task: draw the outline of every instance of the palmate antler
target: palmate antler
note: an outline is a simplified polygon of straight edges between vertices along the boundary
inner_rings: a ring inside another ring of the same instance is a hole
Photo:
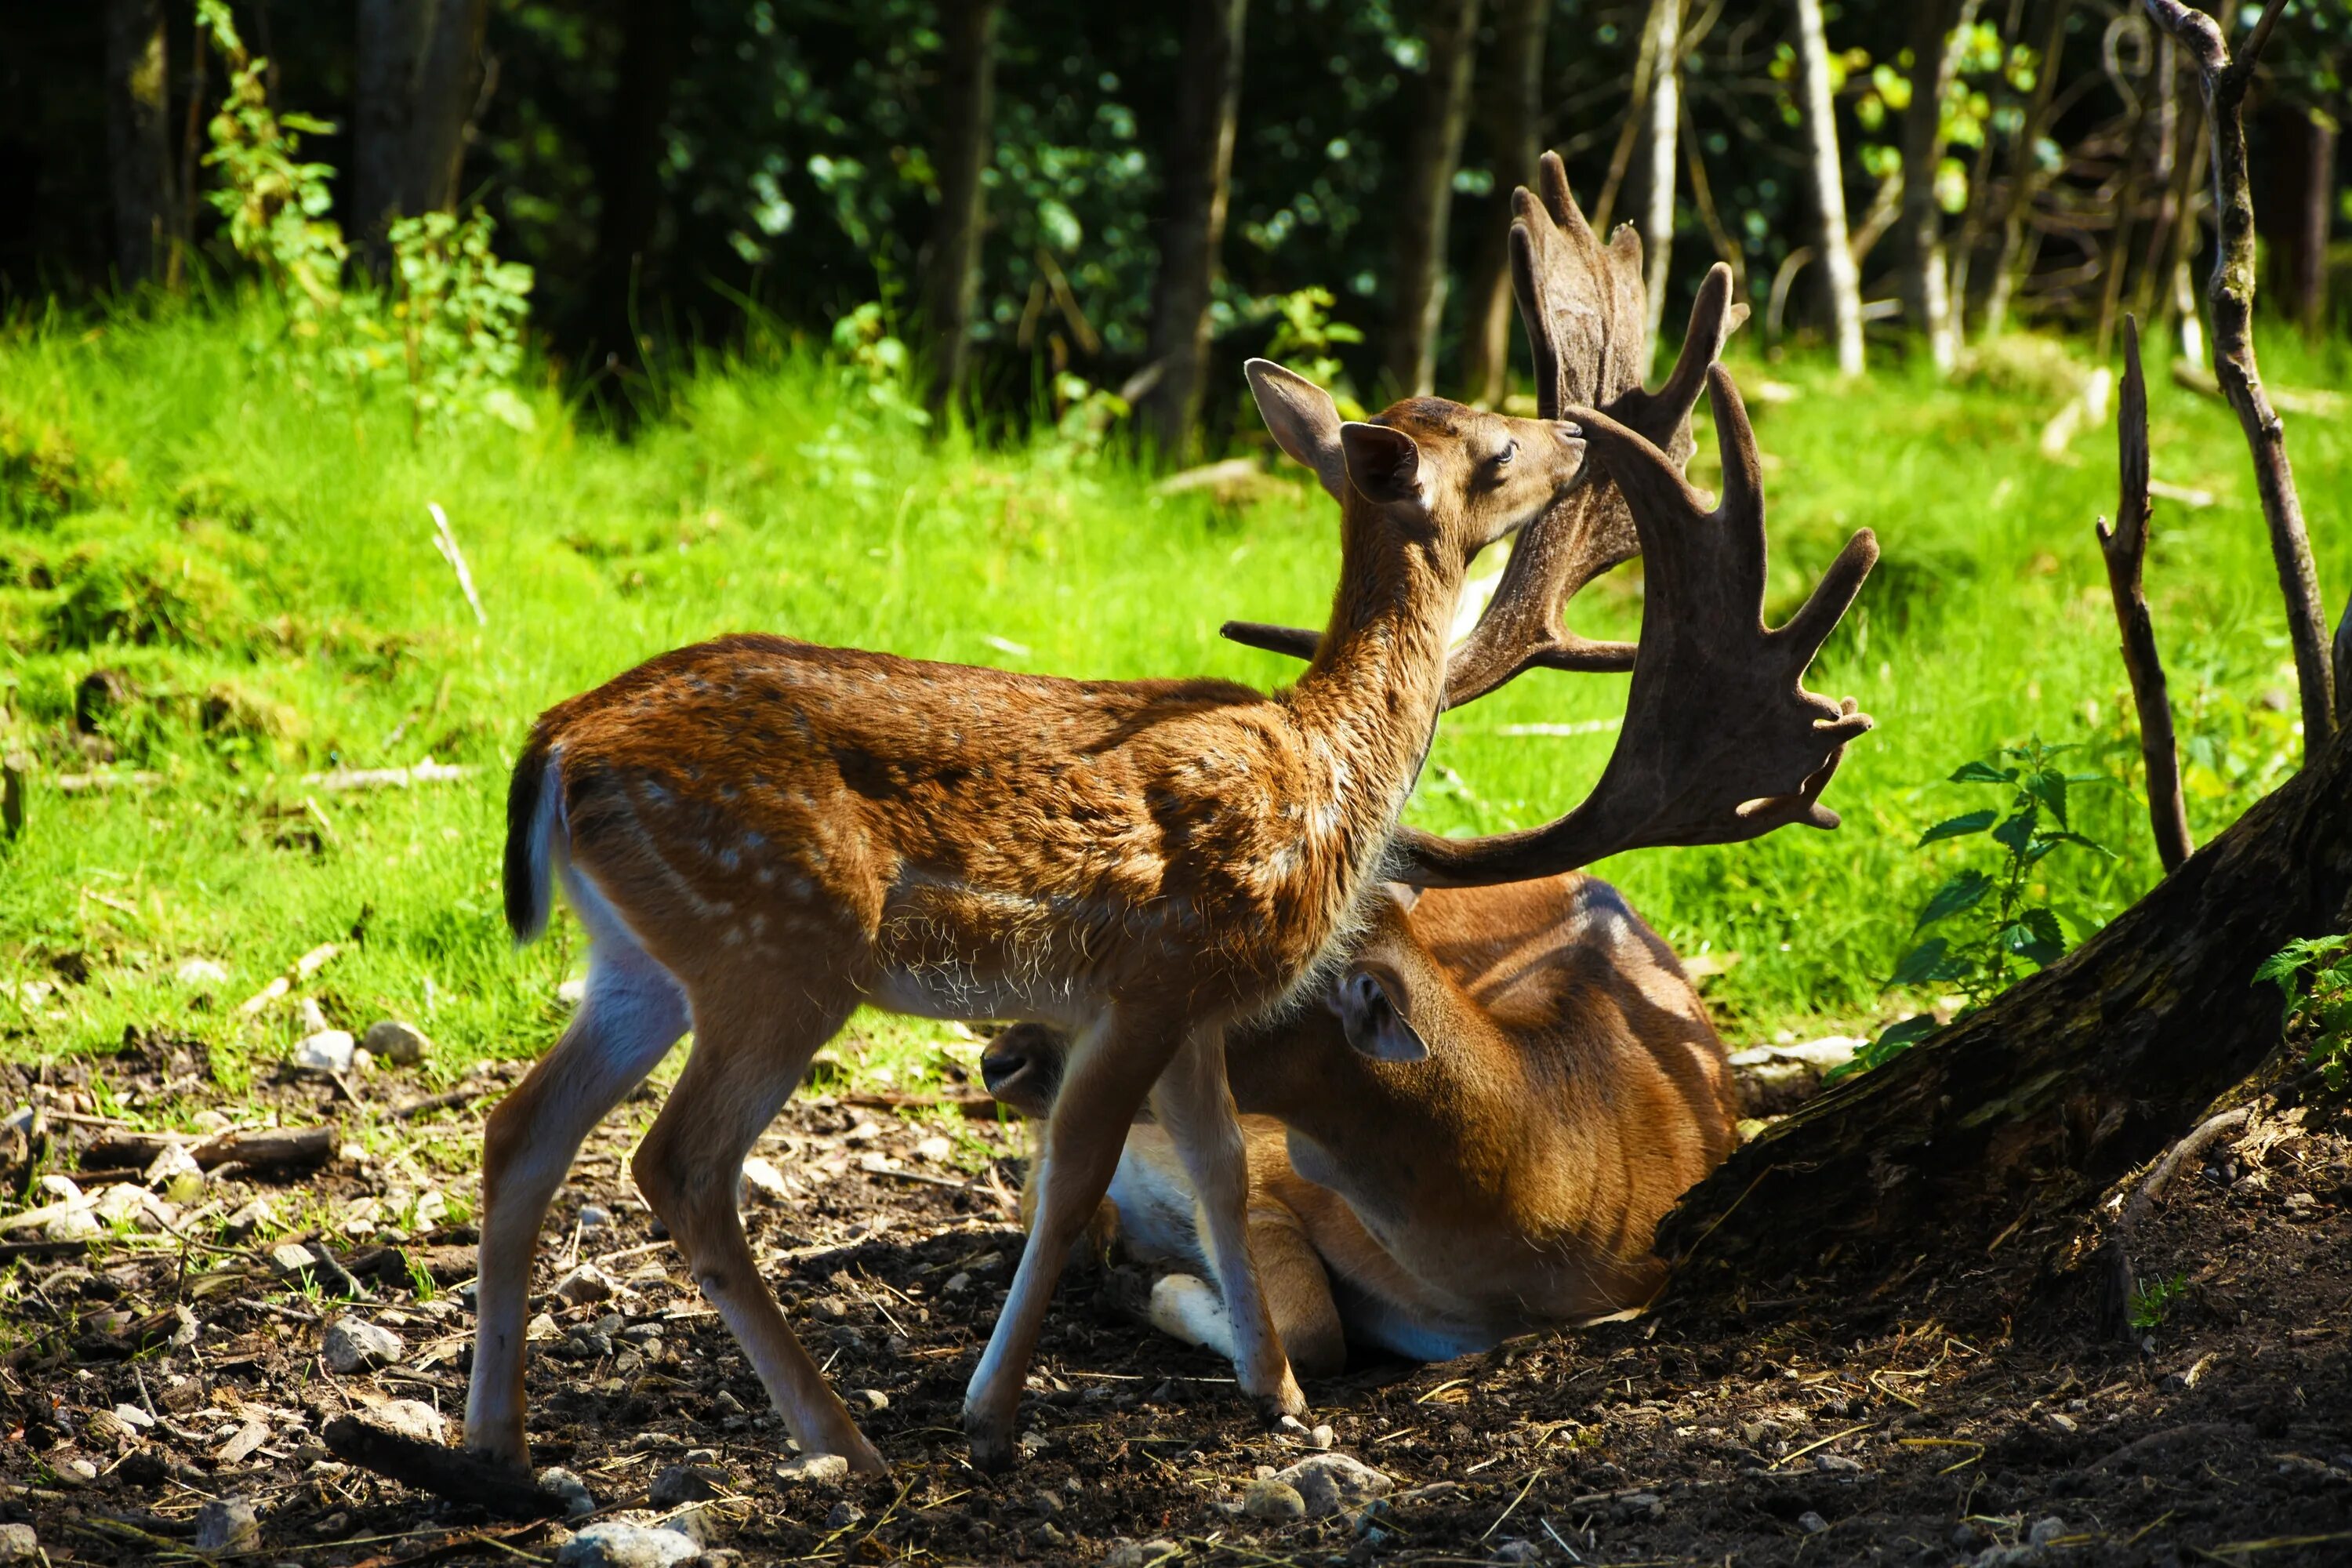
[[[1675,368],[1654,393],[1643,389],[1645,300],[1638,237],[1625,227],[1604,247],[1577,207],[1556,154],[1541,161],[1542,200],[1523,188],[1516,192],[1512,247],[1515,282],[1537,369],[1538,413],[1581,425],[1588,445],[1586,478],[1566,500],[1523,531],[1483,617],[1449,658],[1444,704],[1458,708],[1533,668],[1633,672],[1627,712],[1612,757],[1589,798],[1545,827],[1469,840],[1402,829],[1392,843],[1390,876],[1422,887],[1485,885],[1558,874],[1629,848],[1744,841],[1793,822],[1828,829],[1840,819],[1819,801],[1849,741],[1873,727],[1851,699],[1840,703],[1804,689],[1801,679],[1877,560],[1875,538],[1866,529],[1852,538],[1797,615],[1777,631],[1762,622],[1767,544],[1759,455],[1741,399],[1716,356],[1747,311],[1731,301],[1732,276],[1719,264],[1704,279]],[[1637,554],[1647,557],[1643,630],[1639,645],[1592,641],[1565,628],[1561,609],[1588,582]],[[1711,395],[1724,471],[1723,500],[1713,511],[1682,477],[1695,447],[1689,416],[1703,385]],[[1311,658],[1317,633],[1251,623],[1228,623],[1223,635],[1261,648]]]
[[[1419,886],[1479,886],[1559,873],[1629,848],[1744,841],[1791,823],[1834,828],[1840,818],[1818,801],[1849,742],[1873,726],[1851,699],[1837,702],[1803,689],[1801,676],[1859,590],[1879,552],[1870,530],[1855,533],[1797,613],[1778,630],[1762,622],[1768,554],[1759,451],[1731,375],[1718,364],[1706,373],[1725,476],[1721,503],[1711,511],[1663,449],[1600,410],[1568,410],[1588,441],[1588,462],[1599,463],[1626,499],[1645,563],[1645,611],[1623,724],[1611,759],[1591,795],[1566,816],[1541,828],[1475,839],[1451,839],[1408,828],[1393,840],[1393,877]]]

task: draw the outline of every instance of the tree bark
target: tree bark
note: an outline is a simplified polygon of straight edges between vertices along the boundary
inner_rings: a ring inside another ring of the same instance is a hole
[[[168,53],[163,0],[106,0],[107,128],[118,283],[126,288],[154,275],[181,228],[173,186],[170,153]]]
[[[963,396],[969,364],[969,343],[978,281],[978,266],[985,214],[982,177],[992,154],[996,37],[1001,7],[997,0],[942,0],[941,27],[945,47],[940,87],[940,116],[933,160],[940,188],[928,240],[918,261],[919,292],[918,318],[924,336],[928,371],[926,403],[935,417],[942,416]]]
[[[1654,350],[1659,336],[1670,269],[1674,235],[1678,132],[1681,118],[1679,68],[1682,0],[1659,0],[1655,13],[1657,34],[1649,113],[1647,186],[1643,231],[1644,244],[1647,317],[1645,342]]]
[[[2210,283],[2214,373],[2239,419],[2252,456],[2286,613],[2298,678],[2306,763],[2325,746],[2335,726],[2334,683],[2323,604],[2305,524],[2285,447],[2284,427],[2261,383],[2252,330],[2257,253],[2242,108],[2254,69],[2282,8],[2267,7],[2233,62],[2217,24],[2177,0],[2143,0],[2151,16],[2178,38],[2199,68],[2211,150],[2218,239]]]
[[[2257,1068],[2281,1040],[2276,994],[2251,984],[2256,966],[2291,940],[2344,931],[2352,921],[2352,734],[2338,734],[2314,762],[2068,957],[1875,1070],[1836,1088],[1747,1145],[1685,1199],[1659,1229],[1659,1252],[1675,1263],[1675,1289],[1697,1296],[1822,1265],[1834,1251],[1859,1261],[1916,1251],[1924,1238],[1967,1247],[2032,1215],[2075,1212],[2195,1123],[2213,1100]]]
[[[596,162],[600,207],[585,308],[588,338],[624,365],[641,363],[643,355],[635,310],[638,275],[652,247],[659,218],[661,137],[685,41],[687,23],[677,10],[661,0],[625,0],[618,64],[618,85]]]
[[[1865,366],[1859,268],[1851,248],[1826,39],[1820,0],[1795,0],[1798,58],[1801,81],[1801,103],[1810,154],[1809,172],[1814,194],[1825,284],[1841,374],[1851,376],[1861,374]]]
[[[358,0],[351,228],[362,247],[377,248],[393,218],[455,207],[460,190],[466,133],[480,97],[488,0]]]
[[[2118,425],[2119,494],[2116,521],[2112,532],[2103,522],[2095,529],[2105,562],[2139,725],[2151,826],[2162,865],[2168,873],[2178,868],[2191,852],[2168,689],[2141,579],[2152,514],[2147,399],[2136,320],[2125,319],[2126,365]]]
[[[1481,223],[1468,285],[1462,384],[1465,398],[1483,406],[1499,406],[1507,388],[1514,295],[1509,259],[1510,195],[1516,186],[1534,187],[1539,153],[1542,78],[1549,8],[1545,0],[1500,0],[1495,16],[1494,58],[1485,78],[1489,82],[1487,127],[1496,184],[1487,217]]]
[[[2331,225],[2336,141],[2336,125],[2324,115],[2301,105],[2282,103],[2273,106],[2265,117],[2273,153],[2263,200],[2257,209],[2258,228],[2274,258],[2271,281],[2284,298],[2285,314],[2309,336],[2316,339],[2322,330],[2326,314],[2326,248]]]
[[[1399,189],[1391,285],[1391,306],[1383,367],[1391,389],[1401,395],[1424,395],[1433,387],[1435,344],[1444,299],[1445,258],[1453,185],[1468,118],[1479,0],[1430,0],[1423,12],[1427,68],[1414,102],[1404,174]]]
[[[1138,411],[1141,431],[1161,458],[1176,463],[1189,455],[1202,395],[1211,338],[1210,310],[1220,266],[1237,118],[1247,0],[1193,0],[1182,54],[1176,119],[1170,140],[1160,232],[1160,254],[1152,302],[1148,356],[1160,372]]]
[[[1901,281],[1906,312],[1915,330],[1923,335],[1937,374],[1949,373],[1955,358],[1949,326],[1941,216],[1933,187],[1941,155],[1943,107],[1955,71],[1948,39],[1965,16],[1973,12],[1974,0],[1916,0],[1911,35],[1911,100],[1903,120],[1901,153],[1904,180],[1899,224],[1904,238]]]

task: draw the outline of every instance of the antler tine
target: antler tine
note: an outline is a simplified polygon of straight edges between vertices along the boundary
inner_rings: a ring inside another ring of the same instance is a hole
[[[1744,407],[1729,374],[1717,365],[1707,373],[1726,480],[1721,503],[1710,511],[1665,452],[1642,434],[1600,410],[1571,412],[1588,439],[1588,458],[1612,478],[1630,507],[1647,564],[1646,608],[1623,728],[1599,784],[1581,805],[1545,827],[1468,841],[1412,831],[1397,836],[1390,875],[1414,885],[1486,885],[1559,873],[1629,848],[1744,841],[1790,823],[1832,828],[1839,819],[1818,801],[1849,742],[1873,726],[1851,700],[1836,702],[1803,689],[1801,677],[1877,558],[1874,535],[1858,531],[1790,622],[1775,631],[1761,619],[1767,561],[1760,464]]]

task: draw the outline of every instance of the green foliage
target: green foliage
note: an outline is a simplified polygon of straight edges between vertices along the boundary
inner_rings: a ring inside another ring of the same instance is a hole
[[[2160,1327],[2188,1289],[2186,1274],[2177,1273],[2168,1279],[2157,1279],[2132,1289],[2127,1305],[2127,1321],[2133,1329],[2146,1332]]]
[[[2264,962],[2256,972],[2255,983],[2274,983],[2284,997],[2283,1028],[2290,1042],[2301,1044],[2307,1065],[2317,1069],[2329,1089],[2340,1093],[2352,1084],[2352,936],[2336,935],[2294,941]]]
[[[1990,760],[1971,760],[1951,773],[1948,783],[1993,788],[2009,795],[2005,805],[1974,810],[1938,821],[1920,835],[1918,847],[1965,838],[1988,837],[2000,853],[1986,866],[1966,866],[1951,873],[1930,895],[1913,922],[1914,943],[1896,963],[1886,984],[1895,989],[1948,984],[1963,997],[1960,1016],[1981,1006],[2021,977],[2021,965],[2044,968],[2064,953],[2067,942],[2058,912],[2034,887],[2035,868],[2060,847],[2079,847],[2113,859],[2114,852],[2069,826],[2069,791],[2076,785],[2112,783],[2104,773],[2067,773],[2057,763],[2074,745],[2047,745],[2036,735],[2021,746],[2001,746]],[[1918,1014],[1889,1028],[1858,1053],[1848,1071],[1881,1066],[1934,1031],[1934,1016]],[[1931,926],[1943,929],[1919,939]]]
[[[1364,342],[1364,333],[1354,326],[1330,319],[1337,300],[1330,290],[1317,285],[1297,289],[1265,301],[1277,322],[1264,354],[1330,392],[1344,418],[1360,419],[1366,416],[1362,403],[1355,396],[1338,350]]]
[[[297,333],[311,337],[338,315],[341,305],[341,274],[348,251],[339,226],[331,218],[331,166],[298,158],[302,134],[332,134],[336,127],[306,115],[273,111],[266,88],[267,59],[247,56],[225,0],[197,0],[198,21],[232,72],[221,107],[208,126],[212,147],[203,162],[218,172],[222,183],[205,197],[224,218],[236,253],[258,266],[286,293],[294,309]]]
[[[521,362],[520,334],[534,279],[530,268],[501,261],[491,247],[494,222],[478,209],[462,219],[446,212],[433,212],[396,220],[389,231],[395,293],[392,312],[403,342],[415,434],[429,422],[446,423],[463,414],[482,411],[522,429],[530,428],[530,410],[509,388]]]

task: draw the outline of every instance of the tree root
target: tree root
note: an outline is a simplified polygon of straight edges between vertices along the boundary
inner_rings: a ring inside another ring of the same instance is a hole
[[[2225,1134],[2248,1125],[2255,1107],[2251,1103],[2212,1115],[2173,1144],[2158,1160],[2126,1204],[2100,1246],[2094,1266],[2100,1291],[2099,1311],[2103,1328],[2118,1338],[2130,1339],[2135,1331],[2130,1321],[2131,1303],[2137,1287],[2128,1251],[2131,1237],[2183,1163],[2200,1155]]]

